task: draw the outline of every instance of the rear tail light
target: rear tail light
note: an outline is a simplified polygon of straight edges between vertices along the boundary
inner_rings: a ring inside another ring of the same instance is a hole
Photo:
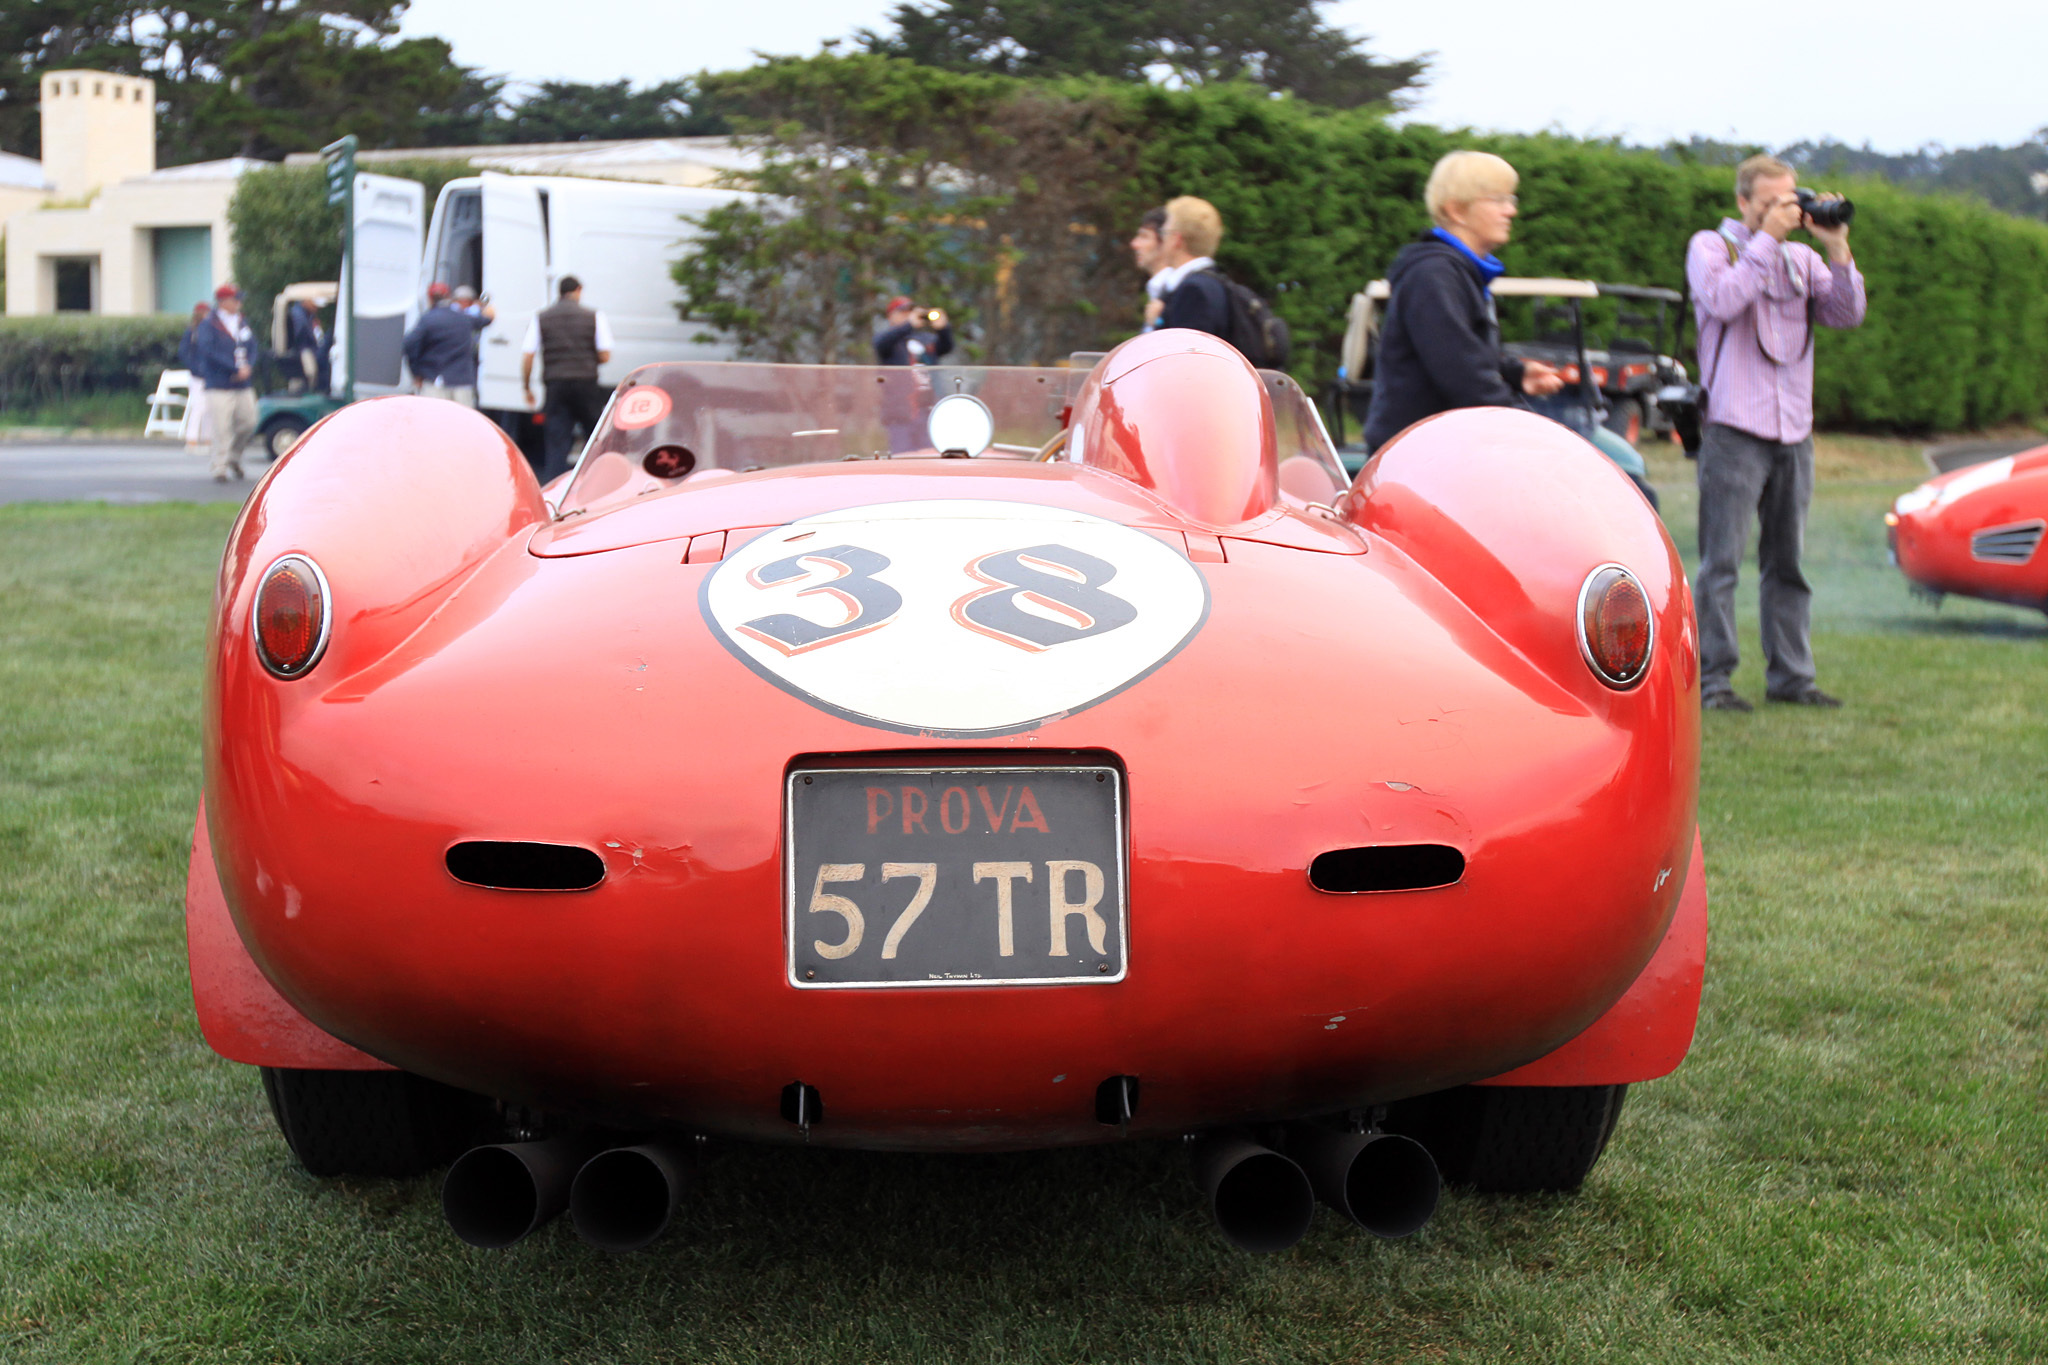
[[[252,616],[252,632],[257,653],[265,668],[275,676],[288,679],[303,676],[317,662],[325,648],[331,629],[329,596],[324,576],[312,560],[297,554],[282,556],[265,571],[257,591]]]
[[[1654,618],[1645,591],[1634,575],[1620,565],[1606,564],[1595,568],[1582,585],[1578,609],[1578,636],[1582,654],[1592,671],[1608,686],[1621,690],[1635,686],[1645,675],[1653,646]]]

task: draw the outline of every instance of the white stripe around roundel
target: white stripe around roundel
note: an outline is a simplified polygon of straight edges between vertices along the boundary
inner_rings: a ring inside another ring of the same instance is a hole
[[[1142,679],[1185,645],[1208,616],[1208,588],[1196,566],[1157,538],[1111,521],[1055,508],[996,501],[944,500],[856,507],[809,517],[763,533],[722,560],[705,581],[700,600],[705,621],[724,645],[763,678],[827,711],[891,730],[954,736],[1013,733],[1095,704]]]

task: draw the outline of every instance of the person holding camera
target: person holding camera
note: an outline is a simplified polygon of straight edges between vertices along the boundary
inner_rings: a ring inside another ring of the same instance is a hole
[[[1694,590],[1701,634],[1701,704],[1708,709],[1749,712],[1753,706],[1734,691],[1731,680],[1739,662],[1734,599],[1752,517],[1759,521],[1759,601],[1768,701],[1825,707],[1841,703],[1818,688],[1810,644],[1810,587],[1801,570],[1804,529],[1813,487],[1813,335],[1816,324],[1845,330],[1862,324],[1866,309],[1865,286],[1849,252],[1848,229],[1854,206],[1840,197],[1799,189],[1793,167],[1771,156],[1755,156],[1737,169],[1736,200],[1740,217],[1695,234],[1688,249],[1687,273],[1697,324],[1703,430],[1698,455],[1700,565]],[[1826,256],[1787,238],[1802,227],[1826,249]]]
[[[890,300],[885,311],[886,327],[875,335],[873,344],[878,363],[888,365],[930,364],[953,351],[954,341],[949,319],[942,309],[921,309],[908,296],[898,296]]]
[[[954,343],[949,320],[943,310],[921,308],[907,295],[890,299],[885,311],[886,328],[875,335],[873,345],[878,362],[885,366],[907,367],[911,372],[901,384],[892,377],[881,393],[881,413],[891,453],[901,454],[926,446],[925,419],[934,397],[926,367],[952,351]]]

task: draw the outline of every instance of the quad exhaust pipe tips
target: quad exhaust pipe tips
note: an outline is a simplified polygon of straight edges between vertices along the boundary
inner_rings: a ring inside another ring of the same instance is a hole
[[[1223,1237],[1242,1251],[1267,1254],[1292,1248],[1307,1234],[1318,1199],[1377,1238],[1400,1238],[1420,1230],[1434,1214],[1442,1191],[1439,1170],[1427,1150],[1408,1137],[1378,1132],[1352,1132],[1299,1122],[1286,1128],[1278,1151],[1241,1132],[1215,1132],[1198,1137],[1192,1148],[1194,1173]],[[567,1209],[578,1236],[598,1249],[618,1254],[643,1249],[661,1236],[698,1185],[696,1154],[689,1144],[662,1140],[602,1149],[585,1136],[474,1147],[450,1167],[441,1195],[450,1229],[467,1245],[493,1249],[509,1248]]]
[[[1365,1230],[1380,1238],[1400,1238],[1416,1232],[1432,1218],[1441,1194],[1441,1178],[1432,1156],[1413,1139],[1386,1133],[1348,1133],[1303,1122],[1286,1129],[1285,1153],[1258,1143],[1242,1133],[1212,1133],[1197,1139],[1193,1151],[1194,1171],[1222,1234],[1235,1246],[1248,1252],[1269,1253],[1287,1250],[1307,1235],[1317,1199]]]
[[[568,1208],[577,1233],[591,1245],[613,1253],[637,1250],[650,1244],[665,1231],[679,1206],[697,1186],[694,1154],[680,1143],[656,1142],[599,1150],[587,1139],[565,1138],[546,1141],[490,1145],[470,1149],[451,1166],[443,1186],[443,1212],[452,1231],[468,1245],[490,1249],[511,1247]]]

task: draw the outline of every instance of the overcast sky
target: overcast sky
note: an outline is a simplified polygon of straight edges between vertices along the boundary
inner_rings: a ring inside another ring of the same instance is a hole
[[[1952,146],[2016,143],[2048,123],[2048,0],[1869,0],[1857,5],[1611,3],[1543,5],[1526,0],[1468,0],[1452,5],[1339,0],[1324,10],[1325,20],[1371,36],[1372,50],[1390,56],[1435,53],[1428,89],[1411,116],[1434,123],[1516,131],[1552,129],[1653,143],[1694,134],[1773,145],[1830,137],[1898,152],[1933,141]],[[447,38],[458,61],[525,80],[654,81],[697,71],[746,65],[754,52],[809,53],[823,40],[882,25],[888,0],[689,0],[665,5],[626,0],[413,0],[403,32]]]

